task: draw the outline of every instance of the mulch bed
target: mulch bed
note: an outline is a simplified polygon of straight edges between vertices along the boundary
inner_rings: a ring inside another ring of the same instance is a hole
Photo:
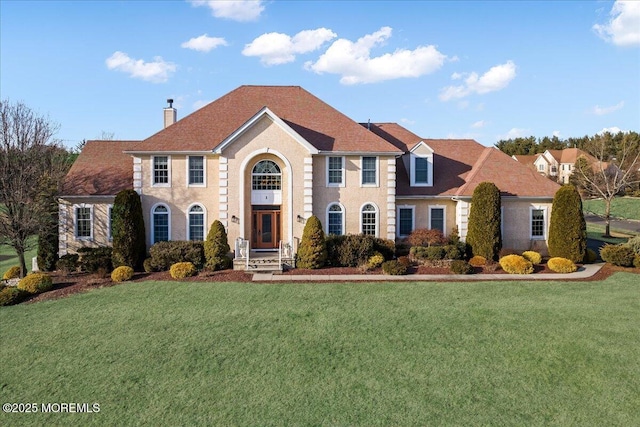
[[[61,298],[74,294],[97,288],[115,286],[121,284],[112,282],[109,276],[103,277],[95,274],[79,273],[67,275],[57,272],[51,273],[54,284],[54,289],[31,298],[25,302],[30,303]],[[133,278],[132,282],[140,282],[152,280],[159,281],[194,282],[252,282],[252,274],[236,270],[226,270],[213,272],[205,271],[194,277],[178,280],[172,279],[169,272],[143,273],[137,273]],[[294,269],[282,273],[286,275],[343,275],[358,274],[379,275],[383,274],[380,268],[363,273],[359,268],[341,267],[328,267],[316,270]],[[621,271],[638,273],[638,269],[618,267],[606,264],[594,276],[583,279],[565,279],[569,281],[597,281],[605,279],[615,272]],[[452,274],[448,268],[442,267],[416,266],[410,268],[409,273],[406,277],[407,281],[411,280],[411,274],[426,274],[441,275]],[[507,274],[498,267],[476,267],[476,274],[484,273],[489,274]],[[536,266],[535,274],[543,274],[554,273],[544,265]]]

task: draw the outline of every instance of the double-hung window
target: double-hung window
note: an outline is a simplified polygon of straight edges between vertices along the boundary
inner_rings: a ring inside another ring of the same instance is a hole
[[[167,206],[163,205],[157,205],[152,211],[152,243],[156,243],[162,241],[166,241],[170,240],[170,212]]]
[[[371,156],[363,156],[361,162],[361,185],[377,185],[377,157]]]
[[[327,186],[338,187],[343,187],[345,183],[345,161],[344,157],[334,157],[332,156],[327,158]]]
[[[93,236],[93,207],[85,205],[74,205],[75,223],[75,237],[79,240],[92,240]]]
[[[198,205],[194,205],[189,209],[188,216],[188,226],[189,240],[196,241],[204,241],[204,210],[202,206]]]
[[[415,207],[411,206],[398,207],[398,235],[402,237],[409,236],[414,229],[414,208]]]
[[[377,234],[377,208],[373,204],[369,203],[363,206],[361,212],[361,234],[376,236]]]
[[[188,156],[188,185],[201,186],[205,184],[205,175],[204,156]]]
[[[432,229],[436,229],[440,231],[444,234],[445,232],[445,207],[437,207],[431,206],[429,209],[429,219],[430,223],[429,228]]]
[[[168,186],[170,181],[169,178],[169,156],[152,156],[153,167],[152,174],[153,185]]]
[[[546,210],[542,208],[530,208],[530,227],[531,239],[545,239],[546,234],[545,229],[546,220],[545,217]]]
[[[327,213],[327,234],[341,235],[344,234],[344,210],[342,206],[338,203],[334,203],[329,206]]]

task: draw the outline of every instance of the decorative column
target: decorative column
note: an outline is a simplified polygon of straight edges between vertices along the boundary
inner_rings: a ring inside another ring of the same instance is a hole
[[[387,159],[387,220],[386,239],[395,240],[396,228],[396,158]]]
[[[228,228],[228,160],[226,157],[220,156],[218,161],[219,177],[219,218],[221,222],[226,229]]]
[[[313,157],[306,157],[304,160],[304,194],[303,192],[304,200],[304,218],[306,219],[313,215]]]

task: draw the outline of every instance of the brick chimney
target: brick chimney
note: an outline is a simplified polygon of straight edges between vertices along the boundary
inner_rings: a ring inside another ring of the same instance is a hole
[[[164,128],[166,128],[171,125],[175,123],[177,120],[177,111],[173,106],[173,99],[167,99],[167,104],[168,102],[169,106],[164,108],[163,112],[164,114]]]

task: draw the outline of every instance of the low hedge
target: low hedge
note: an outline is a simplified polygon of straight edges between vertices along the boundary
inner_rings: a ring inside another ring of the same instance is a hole
[[[571,273],[577,271],[577,266],[570,260],[565,258],[559,257],[554,257],[548,260],[547,265],[552,271],[559,273]]]
[[[31,294],[36,294],[47,291],[53,288],[53,285],[51,277],[45,274],[41,273],[33,273],[28,275],[21,279],[17,286],[18,289],[25,291]]]
[[[204,242],[200,241],[165,241],[154,244],[150,249],[150,261],[145,261],[145,271],[168,271],[173,264],[183,262],[191,262],[197,269],[201,269],[205,265]]]
[[[502,269],[506,272],[512,274],[530,274],[534,271],[532,263],[523,257],[519,255],[511,254],[500,258],[499,263]]]
[[[475,255],[477,256],[473,256],[469,261],[469,264],[475,267],[481,267],[486,265],[487,261],[485,257],[479,255]]]
[[[392,275],[405,275],[407,272],[407,267],[403,264],[396,260],[392,260],[382,263],[382,269],[385,274]]]
[[[59,258],[59,259],[56,263],[56,269],[66,274],[77,271],[79,267],[79,254],[66,254]]]
[[[608,244],[610,245],[606,245],[600,249],[600,256],[603,261],[610,263],[617,266],[627,267],[631,267],[633,265],[635,254],[632,248],[622,245],[612,245]]]
[[[173,264],[170,268],[170,274],[172,278],[177,279],[182,279],[193,276],[197,274],[197,270],[194,264],[190,262],[180,262]]]
[[[376,251],[376,245],[374,236],[360,234],[358,235],[348,234],[350,235],[330,235],[326,237],[327,249],[327,264],[332,266],[349,267],[356,267],[367,263],[369,259]],[[378,251],[384,255],[384,252]]]
[[[470,264],[467,262],[463,260],[455,260],[451,262],[450,270],[455,274],[473,274],[474,272],[474,267]]]
[[[121,282],[130,280],[134,276],[134,271],[132,267],[126,266],[120,266],[113,270],[111,274],[111,278],[113,282]]]
[[[79,265],[81,270],[90,273],[95,273],[101,270],[107,272],[107,273],[113,269],[112,260],[112,247],[84,247],[79,249],[78,248],[79,260]]]
[[[586,249],[586,250],[584,262],[590,264],[594,263],[597,259],[597,255],[595,251],[589,248]]]
[[[532,264],[537,265],[542,263],[542,257],[540,253],[533,251],[525,251],[521,254],[525,259],[531,262]]]
[[[1,288],[0,293],[0,306],[5,306],[17,304],[23,301],[29,294],[27,292],[12,286]]]
[[[13,266],[8,269],[7,269],[3,275],[3,280],[8,280],[18,278],[20,277],[21,270],[20,266]]]

